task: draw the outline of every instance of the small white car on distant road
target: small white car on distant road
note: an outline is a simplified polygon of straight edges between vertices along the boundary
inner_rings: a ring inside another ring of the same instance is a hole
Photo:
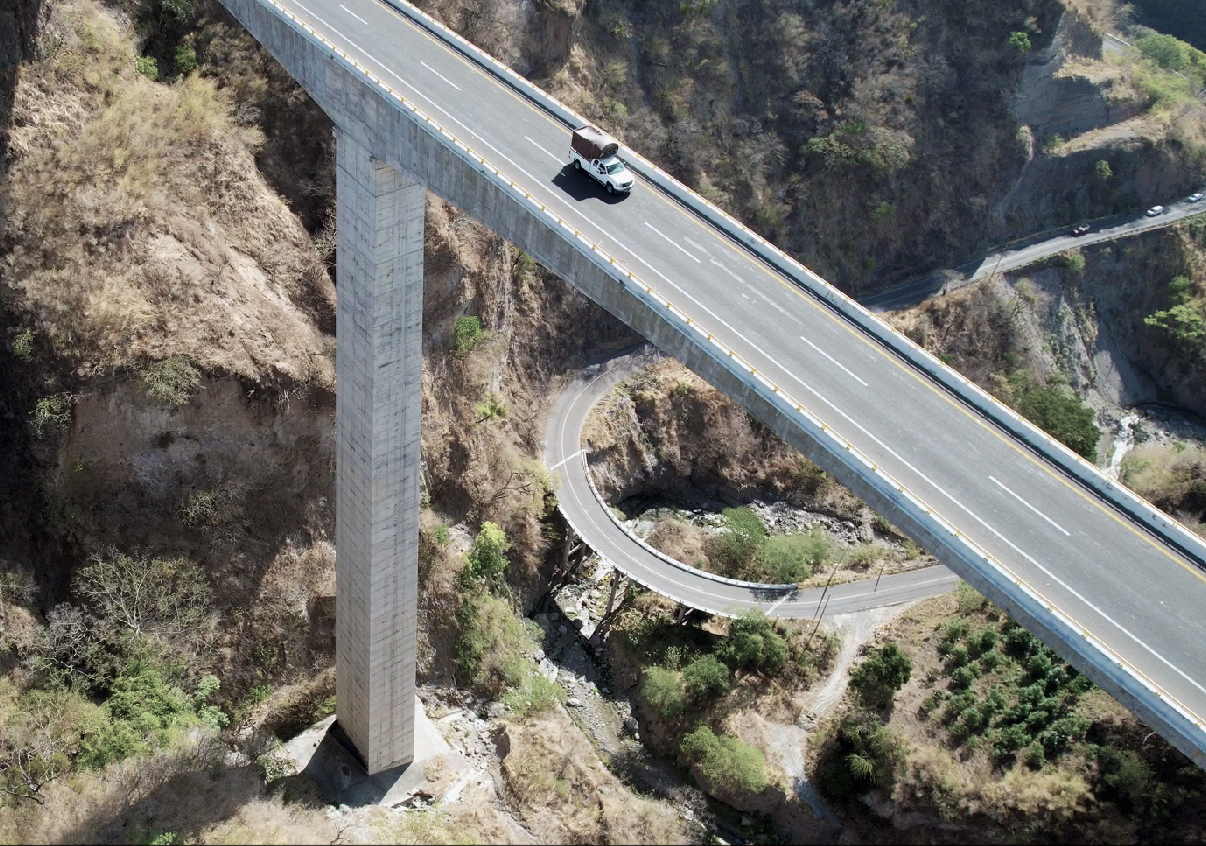
[[[1154,217],[1162,214],[1166,211],[1162,205],[1157,205],[1148,209],[1144,214],[1149,217]]]
[[[1202,200],[1204,195],[1201,193],[1194,193],[1187,197],[1187,202],[1192,203],[1196,203]]]

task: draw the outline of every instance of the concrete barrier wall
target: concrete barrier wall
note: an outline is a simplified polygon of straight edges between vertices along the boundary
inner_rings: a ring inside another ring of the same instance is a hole
[[[256,38],[270,50],[338,124],[362,146],[423,182],[427,187],[519,247],[738,403],[912,536],[949,567],[1047,641],[1059,646],[1075,666],[1120,700],[1201,765],[1206,765],[1206,728],[1182,706],[1161,693],[1139,669],[1127,664],[998,561],[992,558],[781,390],[692,322],[669,301],[504,176],[468,146],[399,95],[389,84],[327,44],[268,0],[222,0]],[[730,224],[748,235],[750,247],[780,256],[770,263],[787,273],[794,266],[801,278],[788,274],[842,314],[933,375],[937,381],[972,404],[985,404],[987,417],[1004,412],[989,397],[888,328],[854,303],[738,224]],[[1072,471],[1106,482],[1103,494],[1140,512],[1146,504],[1100,477],[1093,468],[1009,413],[1018,436]],[[691,207],[706,202],[677,185]]]

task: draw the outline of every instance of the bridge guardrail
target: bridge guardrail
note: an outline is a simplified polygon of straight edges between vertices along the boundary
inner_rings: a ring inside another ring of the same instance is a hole
[[[1200,569],[1206,570],[1206,542],[1139,496],[1106,478],[1097,468],[989,396],[985,391],[891,328],[865,308],[719,208],[674,179],[635,151],[621,144],[622,155],[638,173],[764,261],[905,360],[1016,439],[1030,447],[1094,493],[1176,548]],[[573,128],[590,122],[449,28],[402,0],[386,0],[391,6],[443,40],[520,93]]]
[[[1119,690],[1156,713],[1170,729],[1181,732],[1188,723],[1195,727],[1199,738],[1206,734],[1206,723],[1137,668],[1067,615],[1003,563],[987,553],[845,439],[725,345],[564,220],[374,74],[274,0],[242,0],[274,9],[284,21],[318,40],[337,62],[342,57],[347,72],[364,77],[370,84],[385,91],[420,122],[445,139],[445,146],[500,190],[511,193],[516,202],[527,202],[552,230],[561,230],[564,238],[581,242],[583,256],[626,288],[685,337],[696,337],[695,346],[739,379],[763,401],[789,418],[794,416],[802,431],[836,457],[846,452],[854,463],[863,465],[866,483],[919,526],[932,526],[934,538],[959,555],[961,564],[967,567],[969,580],[991,587],[1040,624],[1052,628],[1040,614],[1046,615],[1065,644]],[[872,315],[737,222],[662,174],[695,202],[702,203],[781,258],[785,266],[798,268],[823,286],[814,293],[825,302],[844,301],[848,309],[834,308],[854,320],[859,315],[890,336],[897,335]],[[1094,661],[1077,643],[1090,643],[1094,652],[1109,659],[1115,670]],[[939,369],[946,370],[937,360],[899,335],[895,337]],[[1186,751],[1199,765],[1206,766],[1206,751],[1191,742],[1194,752]],[[1011,417],[1034,434],[1042,435],[1009,411]],[[971,565],[973,559],[984,562],[984,571]],[[995,404],[973,384],[974,393]],[[1133,688],[1136,682],[1145,689],[1143,697]],[[952,372],[948,373],[969,386],[969,381]],[[737,368],[723,364],[728,358]],[[1097,472],[1076,456],[1080,464]],[[231,5],[239,0],[222,0]],[[1072,453],[1058,445],[1069,457]]]
[[[617,517],[598,491],[593,481],[585,453],[581,457],[582,467],[593,497],[608,515],[611,521],[621,532],[647,552],[666,563],[680,570],[708,580],[733,586],[762,590],[786,592],[798,590],[796,583],[786,584],[757,583],[720,576],[688,565],[654,548],[638,537],[621,521]]]

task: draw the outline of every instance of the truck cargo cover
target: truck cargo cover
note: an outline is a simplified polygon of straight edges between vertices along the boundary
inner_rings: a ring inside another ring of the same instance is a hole
[[[618,143],[604,132],[591,125],[586,125],[574,131],[572,136],[571,147],[586,159],[600,159],[615,155],[618,150]]]

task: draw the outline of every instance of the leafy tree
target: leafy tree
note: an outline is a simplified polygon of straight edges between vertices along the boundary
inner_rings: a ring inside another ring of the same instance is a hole
[[[895,693],[905,685],[911,676],[912,664],[910,657],[901,651],[895,642],[889,642],[882,647],[871,652],[866,660],[857,666],[851,673],[851,684],[862,702],[871,707],[877,707],[889,704]]]
[[[1029,53],[1032,48],[1031,40],[1026,32],[1020,31],[1015,31],[1010,34],[1008,38],[1008,44],[1013,48],[1021,55]]]
[[[184,558],[153,558],[143,555],[128,555],[111,547],[105,553],[92,556],[90,564],[80,571],[74,582],[75,591],[89,602],[101,621],[126,628],[137,634],[155,634],[169,637],[192,633],[208,613],[211,593],[201,569]]]
[[[733,737],[722,735],[718,737],[708,726],[701,726],[684,737],[680,745],[681,753],[698,766],[700,774],[707,785],[713,790],[726,793],[738,790],[756,793],[764,789],[767,782],[765,771],[765,757],[761,751]]]
[[[826,745],[820,757],[820,786],[825,793],[834,798],[849,798],[874,787],[886,788],[892,783],[896,770],[905,759],[904,741],[891,733],[877,715],[871,712],[859,711],[842,718],[833,737]]]
[[[1190,64],[1194,53],[1198,52],[1189,44],[1171,35],[1157,32],[1153,32],[1136,40],[1135,44],[1142,54],[1166,70],[1179,71],[1185,70]]]
[[[1112,168],[1108,160],[1102,159],[1096,162],[1095,167],[1096,176],[1100,181],[1105,182],[1109,181],[1114,175]]]
[[[79,764],[86,768],[101,768],[109,763],[144,754],[168,741],[170,729],[183,719],[191,718],[193,712],[188,699],[179,688],[168,686],[159,671],[141,661],[135,661],[112,683],[112,694],[102,708],[94,728],[83,736],[80,743]]]
[[[775,632],[768,618],[756,610],[745,613],[732,622],[728,636],[717,643],[715,651],[719,657],[737,667],[750,667],[769,674],[777,673],[785,665],[789,652],[786,641]]]
[[[1100,436],[1100,429],[1095,425],[1093,412],[1076,397],[1055,388],[1033,388],[1023,395],[1018,406],[1018,411],[1036,425],[1083,457],[1091,460],[1094,456]]]
[[[1184,355],[1197,351],[1206,338],[1206,320],[1198,309],[1188,304],[1177,304],[1166,310],[1156,312],[1144,318],[1144,325],[1164,330],[1168,334]]]
[[[1164,814],[1171,799],[1167,785],[1159,780],[1148,763],[1133,751],[1116,749],[1108,746],[1097,747],[1097,759],[1099,771],[1099,789],[1102,794],[1118,803],[1123,811],[1150,820],[1157,819]]]
[[[730,687],[730,675],[728,667],[711,654],[697,658],[685,667],[682,672],[683,683],[690,698],[696,702],[727,693]]]
[[[463,572],[463,578],[484,582],[494,581],[504,573],[509,561],[505,554],[511,546],[503,530],[496,523],[485,521],[474,540],[467,556],[467,562]]]
[[[686,702],[683,683],[676,672],[662,667],[654,666],[646,669],[643,675],[641,694],[645,700],[663,720],[672,720],[679,716],[686,708]]]

